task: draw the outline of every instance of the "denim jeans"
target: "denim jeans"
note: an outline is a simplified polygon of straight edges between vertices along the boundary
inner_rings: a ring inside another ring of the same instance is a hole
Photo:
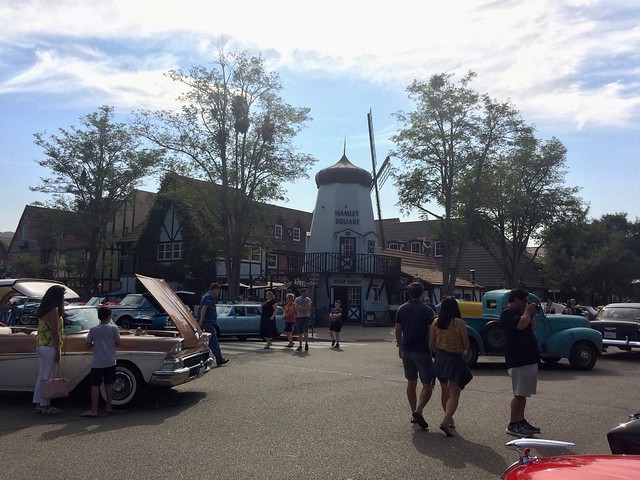
[[[217,365],[219,365],[223,362],[224,358],[223,358],[219,344],[215,327],[213,323],[206,323],[206,321],[203,325],[203,330],[211,334],[209,342],[209,347],[213,354],[216,361]]]

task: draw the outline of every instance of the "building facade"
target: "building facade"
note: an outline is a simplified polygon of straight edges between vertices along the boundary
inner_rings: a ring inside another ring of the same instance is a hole
[[[340,298],[343,308],[344,321],[373,322],[388,314],[389,293],[396,288],[400,277],[400,260],[380,254],[380,240],[376,228],[371,201],[372,178],[369,172],[354,165],[344,155],[337,163],[318,172],[315,178],[318,190],[311,228],[307,241],[303,272],[309,276],[313,291],[313,298],[316,309],[316,317],[326,315],[335,300]]]

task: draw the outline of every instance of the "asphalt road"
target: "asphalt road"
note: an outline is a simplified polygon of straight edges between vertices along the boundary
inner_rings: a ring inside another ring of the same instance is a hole
[[[511,396],[510,384],[501,358],[481,358],[473,380],[463,392],[456,419],[458,436],[448,439],[437,427],[441,418],[438,386],[424,414],[432,427],[426,432],[411,424],[401,364],[394,344],[388,341],[343,343],[342,351],[331,350],[326,342],[314,342],[308,354],[292,352],[279,341],[275,350],[265,351],[259,342],[223,342],[222,349],[232,361],[195,382],[152,395],[134,408],[117,411],[114,416],[87,419],[77,416],[88,408],[89,396],[76,394],[55,404],[65,412],[55,417],[33,415],[30,394],[0,392],[0,430],[2,478],[11,479],[261,479],[496,479],[518,455],[503,445],[514,437],[504,434]],[[601,357],[593,371],[574,372],[565,360],[541,371],[538,392],[527,406],[527,419],[544,429],[539,438],[574,441],[573,453],[609,453],[605,432],[626,420],[629,413],[640,410],[638,368],[640,353],[613,351]]]

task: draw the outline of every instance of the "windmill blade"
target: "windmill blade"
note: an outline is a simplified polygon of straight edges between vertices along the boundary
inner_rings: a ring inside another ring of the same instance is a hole
[[[391,167],[389,154],[385,159],[380,167],[376,176],[378,184],[378,187],[380,190],[388,178],[390,174]]]

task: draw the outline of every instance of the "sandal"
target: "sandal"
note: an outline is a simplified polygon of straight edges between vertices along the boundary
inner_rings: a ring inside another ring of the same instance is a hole
[[[48,408],[42,408],[42,414],[45,415],[53,415],[62,413],[62,410],[59,409],[54,407],[50,407]]]
[[[412,418],[416,420],[416,422],[422,429],[426,429],[428,428],[428,424],[421,413],[416,411],[412,413]]]
[[[456,435],[450,430],[450,426],[448,425],[440,424],[439,428],[444,432],[447,437],[453,437]]]

